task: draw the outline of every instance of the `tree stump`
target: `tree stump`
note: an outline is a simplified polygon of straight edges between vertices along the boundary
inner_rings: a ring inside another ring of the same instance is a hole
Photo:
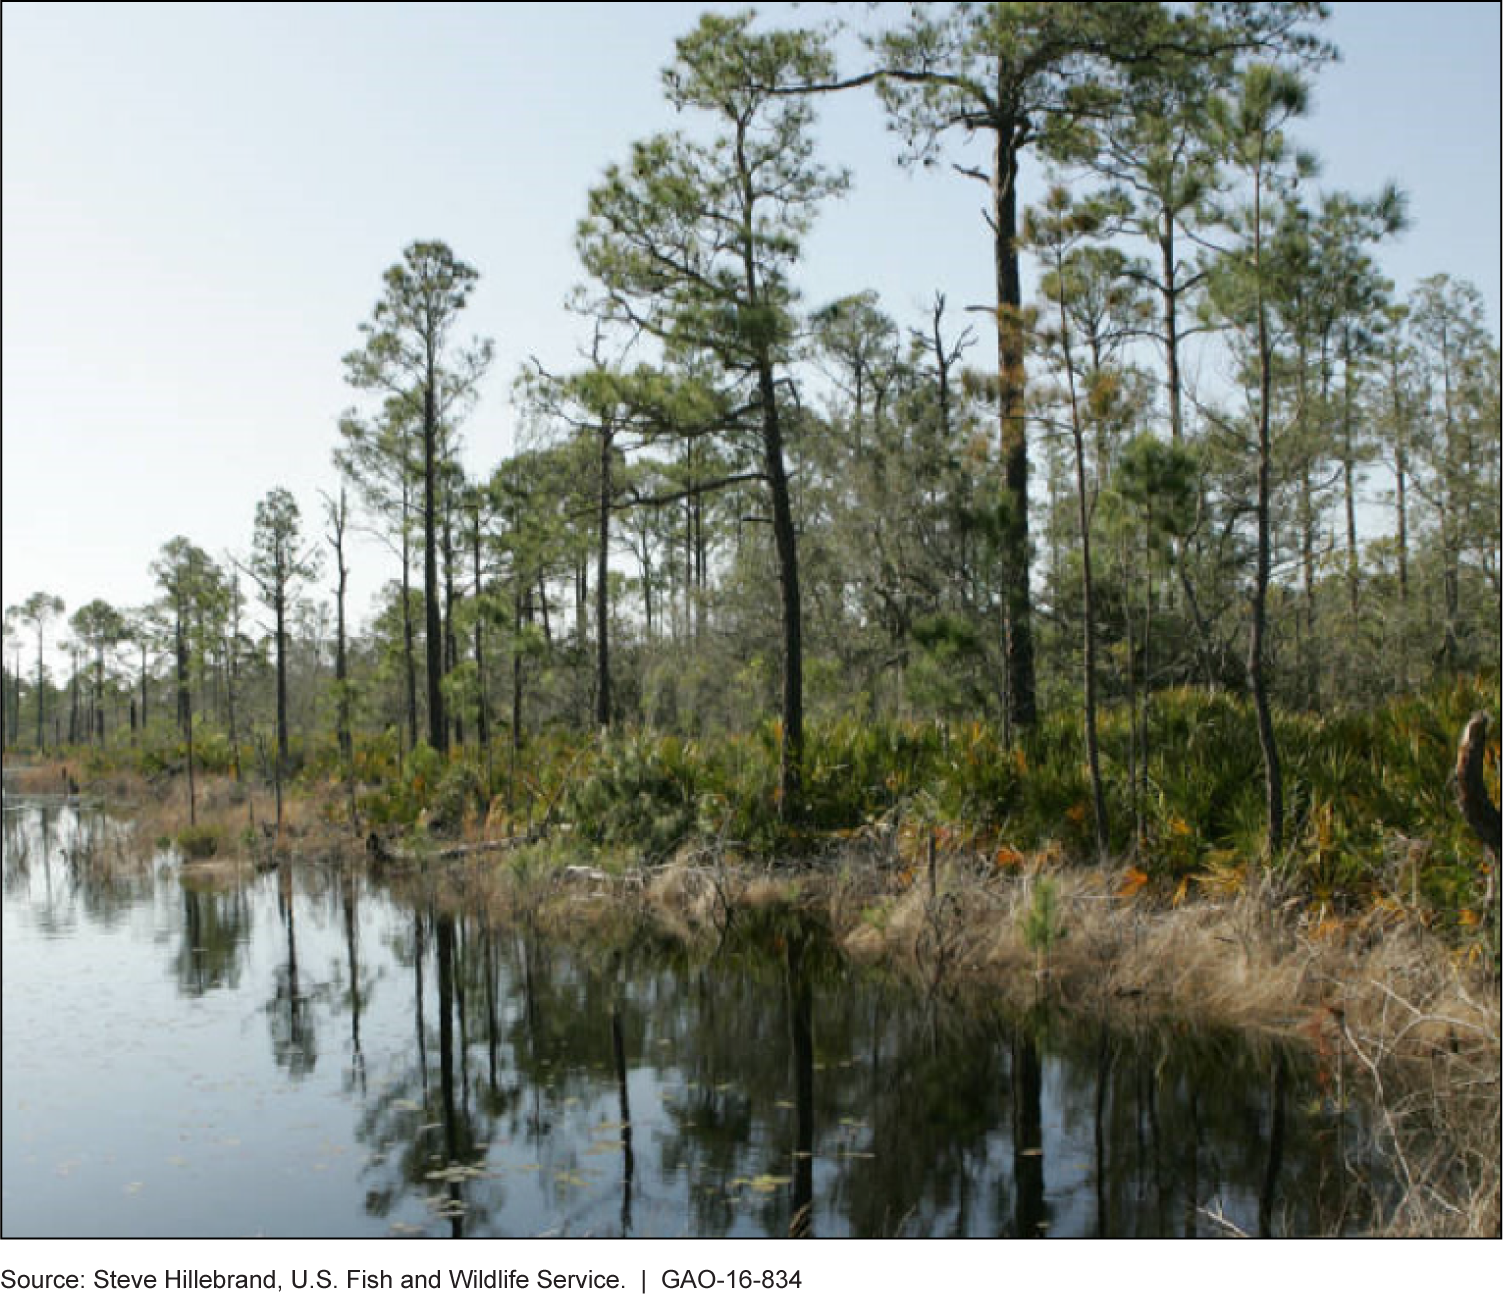
[[[1484,771],[1487,734],[1491,717],[1480,711],[1471,717],[1464,731],[1458,752],[1456,771],[1458,804],[1467,823],[1490,853],[1495,867],[1503,856],[1503,814],[1491,800],[1485,784]]]

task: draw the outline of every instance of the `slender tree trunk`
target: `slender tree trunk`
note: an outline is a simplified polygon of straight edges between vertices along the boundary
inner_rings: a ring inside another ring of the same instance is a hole
[[[275,592],[274,606],[276,645],[277,756],[279,774],[284,773],[288,766],[289,743],[288,738],[287,705],[285,609],[285,589],[279,584]]]
[[[238,620],[226,648],[228,675],[226,695],[228,715],[228,732],[234,776],[237,784],[241,783],[243,778],[240,756],[236,706],[238,686],[238,651],[235,645],[238,640]]]
[[[705,504],[703,494],[696,491],[693,500],[694,572],[696,596],[694,611],[694,634],[696,644],[702,643],[706,633],[708,610],[707,594],[709,577],[708,568],[708,537],[705,522]]]
[[[1163,320],[1166,355],[1166,374],[1172,443],[1176,446],[1182,444],[1184,432],[1182,402],[1183,397],[1179,350],[1178,310],[1180,290],[1177,282],[1174,215],[1166,209],[1161,215],[1162,225],[1159,242],[1161,257]]]
[[[183,620],[183,609],[179,606],[176,613],[175,628],[175,646],[178,720],[180,729],[186,733],[190,720],[190,704],[186,633]]]
[[[1300,651],[1304,706],[1310,710],[1318,710],[1320,702],[1319,670],[1316,645],[1317,600],[1315,574],[1316,529],[1318,520],[1314,497],[1313,473],[1314,437],[1309,426],[1309,404],[1305,381],[1306,367],[1305,349],[1301,345],[1299,361],[1301,391],[1300,414],[1302,433],[1299,510],[1301,558],[1303,626]],[[1321,360],[1321,412],[1329,407],[1329,367],[1323,344]]]
[[[803,699],[802,620],[796,530],[786,465],[772,354],[765,344],[758,347],[755,359],[761,419],[764,468],[770,494],[780,596],[782,645],[781,718],[782,726],[778,798],[780,815],[785,822],[796,822],[802,817]],[[743,287],[748,305],[755,311],[762,303],[755,258],[755,225],[752,189],[744,151],[744,126],[737,142],[738,172],[741,178]]]
[[[39,621],[36,677],[37,681],[37,746],[39,753],[45,751],[44,734],[45,711],[44,642],[43,631]]]
[[[538,601],[538,609],[543,630],[545,643],[551,648],[553,644],[550,610],[547,592],[546,579],[542,572],[538,572],[536,593]]]
[[[1256,510],[1256,555],[1249,641],[1246,670],[1255,708],[1258,738],[1264,767],[1267,828],[1266,856],[1270,866],[1275,862],[1283,841],[1283,796],[1281,767],[1273,725],[1266,671],[1267,597],[1271,573],[1272,415],[1272,345],[1264,293],[1262,254],[1262,181],[1255,184],[1254,209],[1254,271],[1257,287],[1257,348],[1259,363],[1258,451]]]
[[[778,562],[783,656],[781,702],[782,733],[779,786],[780,814],[786,821],[795,822],[800,818],[803,748],[803,679],[801,602],[795,525],[783,454],[782,436],[771,363],[767,362],[759,366],[759,388],[763,406],[763,448],[772,506],[774,538]]]
[[[103,746],[105,739],[104,671],[103,648],[96,649],[95,681],[94,737],[99,746]]]
[[[1104,862],[1109,854],[1109,829],[1101,768],[1097,723],[1095,610],[1091,542],[1090,511],[1086,480],[1084,437],[1070,335],[1070,328],[1064,301],[1064,262],[1061,254],[1055,267],[1061,286],[1059,308],[1061,343],[1071,414],[1071,430],[1075,453],[1075,474],[1077,517],[1082,560],[1084,713],[1086,746],[1091,782],[1098,858]]]
[[[455,584],[455,555],[452,532],[451,492],[446,488],[444,495],[442,542],[444,569],[443,639],[445,675],[453,671],[458,664],[458,643],[454,628]],[[462,752],[464,746],[462,709],[456,708],[446,718],[446,747],[450,732]]]
[[[1124,535],[1121,552],[1123,630],[1126,642],[1126,678],[1129,706],[1128,755],[1128,780],[1134,827],[1134,855],[1142,849],[1145,837],[1144,803],[1139,794],[1139,741],[1140,689],[1136,667],[1138,648],[1137,634],[1130,579],[1130,539]]]
[[[521,638],[524,622],[525,583],[518,574],[514,596],[511,716],[507,805],[509,815],[515,811],[516,780],[522,739],[523,681],[524,660],[521,651]]]
[[[484,649],[484,628],[485,616],[481,600],[483,594],[481,560],[481,523],[480,510],[477,503],[474,511],[473,548],[473,574],[477,607],[473,635],[473,649],[475,657],[477,678],[477,738],[484,755],[487,772],[487,796],[492,793],[493,773],[491,766],[491,750]]]
[[[337,741],[342,761],[348,771],[353,761],[353,751],[348,684],[346,605],[349,573],[345,562],[344,539],[346,520],[346,493],[341,489],[335,520],[333,543],[336,565],[336,647],[335,660]]]
[[[1394,435],[1397,523],[1398,575],[1401,608],[1407,619],[1409,596],[1409,556],[1407,494],[1409,471],[1408,457],[1407,416],[1403,402],[1399,364],[1396,352],[1392,366],[1392,403],[1395,428]]]
[[[684,501],[684,535],[683,558],[684,581],[683,592],[683,642],[688,643],[695,639],[695,608],[703,593],[697,589],[694,558],[694,503],[697,496],[697,444],[692,440],[684,447],[687,472],[686,493]]]
[[[600,430],[597,569],[596,574],[596,642],[597,646],[595,722],[598,728],[605,731],[611,722],[609,639],[608,566],[612,489],[612,454],[613,432],[608,424]]]
[[[644,521],[639,534],[641,548],[638,556],[643,597],[646,643],[651,644],[655,637],[655,628],[653,591],[655,580],[652,569],[649,529]]]
[[[577,650],[582,661],[588,656],[589,626],[590,615],[589,608],[588,570],[589,555],[582,553],[577,556],[574,564],[575,632]]]
[[[191,698],[188,698],[185,713],[186,721],[184,733],[185,737],[190,823],[190,827],[196,826],[196,767]]]
[[[1458,453],[1449,334],[1444,331],[1441,338],[1443,390],[1445,479],[1440,485],[1442,503],[1440,514],[1443,572],[1443,591],[1445,620],[1443,650],[1446,669],[1454,671],[1459,664],[1460,584],[1461,522],[1457,515],[1456,483],[1465,470]]]
[[[70,746],[79,742],[79,673],[77,652],[73,651],[70,655],[72,667],[70,675],[69,698],[68,740]]]
[[[434,341],[430,339],[426,382],[424,386],[423,444],[423,496],[422,511],[424,550],[424,587],[428,721],[428,739],[431,747],[442,756],[447,752],[448,731],[442,688],[444,643],[438,584],[438,535],[437,498],[438,420],[436,384],[436,358],[433,353]]]
[[[1349,610],[1354,634],[1360,613],[1360,578],[1356,512],[1356,466],[1353,361],[1350,324],[1343,331],[1343,362],[1344,376],[1342,432],[1342,462],[1344,486],[1347,551],[1347,575]]]
[[[404,555],[402,586],[402,621],[405,674],[407,719],[410,751],[419,741],[416,672],[415,633],[411,609],[411,586],[407,562]]]
[[[992,212],[997,306],[999,405],[1004,482],[1001,539],[1006,616],[1007,699],[1009,721],[1030,729],[1037,721],[1037,700],[1031,614],[1028,490],[1029,465],[1025,420],[1024,335],[1019,261],[1016,181],[1018,162],[1015,140],[1020,126],[1009,116],[994,123],[996,139],[992,181]],[[999,65],[999,91],[1004,85]]]
[[[1317,616],[1315,576],[1315,515],[1311,466],[1307,455],[1301,470],[1300,485],[1300,531],[1302,630],[1300,645],[1301,671],[1304,706],[1311,711],[1318,710],[1320,699],[1319,670],[1317,658],[1316,632]]]
[[[1407,496],[1408,468],[1405,448],[1402,443],[1396,447],[1395,466],[1397,517],[1398,581],[1400,616],[1401,622],[1398,635],[1400,688],[1406,690],[1409,685],[1409,647],[1410,607]]]
[[[1153,514],[1150,494],[1145,520],[1145,585],[1143,647],[1143,697],[1140,720],[1141,728],[1138,810],[1138,824],[1139,840],[1143,837],[1149,781],[1149,764],[1151,753],[1150,726],[1152,703],[1153,663],[1152,655],[1153,641],[1152,629],[1154,584],[1153,579]]]

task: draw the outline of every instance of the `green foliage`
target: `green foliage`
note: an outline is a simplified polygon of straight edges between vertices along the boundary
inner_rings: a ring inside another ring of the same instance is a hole
[[[362,815],[373,824],[414,826],[444,778],[445,766],[443,758],[427,744],[421,742],[408,754],[401,776],[388,778],[358,800]]]
[[[220,729],[196,723],[194,734],[194,759],[196,768],[204,773],[228,774],[233,768],[233,752],[226,733]],[[186,761],[186,745],[180,745],[184,761]]]
[[[1093,854],[1089,788],[1078,718],[1040,725],[1022,748],[1007,749],[992,726],[857,722],[848,718],[814,725],[806,737],[805,826],[794,834],[777,814],[777,726],[769,722],[751,734],[692,741],[642,732],[615,737],[585,764],[560,744],[539,768],[546,786],[573,768],[575,781],[565,793],[565,817],[588,842],[661,859],[692,838],[711,838],[767,859],[807,852],[896,813],[1024,852],[1054,846],[1072,860]],[[1474,680],[1452,683],[1368,713],[1278,717],[1280,743],[1289,756],[1290,847],[1279,862],[1289,884],[1313,902],[1350,910],[1402,885],[1440,921],[1455,925],[1478,898],[1480,853],[1455,809],[1449,781],[1457,737],[1473,710],[1498,708],[1497,682]],[[1136,844],[1136,862],[1148,877],[1178,888],[1230,864],[1243,868],[1260,858],[1264,832],[1261,774],[1250,703],[1222,692],[1179,689],[1155,695],[1144,838]],[[1125,708],[1104,713],[1103,742],[1112,818],[1124,827],[1113,849],[1130,850],[1131,790],[1125,776],[1130,729]],[[1400,857],[1423,862],[1399,881],[1393,862]]]
[[[698,822],[698,790],[704,771],[697,744],[673,737],[637,732],[611,738],[604,746],[588,774],[572,783],[564,792],[564,815],[581,835],[598,845],[631,845],[652,861],[664,859],[687,838]]]
[[[1020,919],[1020,930],[1026,947],[1037,954],[1042,964],[1046,965],[1050,954],[1055,946],[1068,933],[1063,921],[1057,881],[1048,877],[1040,877],[1032,884],[1030,908]]]
[[[436,783],[444,770],[444,759],[428,743],[420,741],[407,756],[404,767],[405,778],[418,787],[418,791],[424,792]]]
[[[996,730],[979,723],[971,723],[944,732],[935,796],[941,815],[957,823],[981,826],[999,826],[1018,805],[1022,762],[1016,753],[1006,750]]]
[[[457,761],[450,764],[437,779],[427,803],[428,827],[436,834],[452,835],[464,828],[467,818],[484,817],[490,796],[482,772],[469,762]]]
[[[221,830],[215,826],[200,824],[182,829],[176,836],[176,845],[186,859],[191,860],[207,859],[215,856],[218,852],[221,839]]]

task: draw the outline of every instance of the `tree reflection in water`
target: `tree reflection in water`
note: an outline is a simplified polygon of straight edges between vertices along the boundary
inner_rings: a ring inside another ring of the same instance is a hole
[[[1160,1236],[1208,1232],[1222,1218],[1246,1233],[1318,1234],[1365,1226],[1382,1169],[1356,1110],[1331,1100],[1311,1059],[1269,1041],[1158,1022],[1078,1022],[1057,1006],[1010,1018],[978,994],[967,1004],[937,1004],[877,970],[851,968],[821,926],[790,904],[742,912],[718,950],[699,954],[627,922],[582,924],[575,940],[545,934],[529,914],[509,926],[394,899],[355,875],[290,869],[222,892],[192,890],[166,871],[137,883],[137,904],[154,907],[143,934],[173,952],[164,970],[181,998],[205,1009],[240,996],[265,1013],[276,1070],[295,1083],[314,1076],[331,1041],[342,1041],[335,1089],[299,1084],[299,1109],[339,1104],[367,1156],[341,1190],[375,1230],[463,1235],[606,1234],[666,1236]],[[47,934],[114,924],[130,912],[129,887],[90,878],[73,863],[89,852],[72,811],[56,810],[4,825],[7,904],[20,903],[30,929]]]
[[[278,912],[284,928],[286,959],[275,971],[273,997],[266,1007],[274,1057],[278,1063],[294,1080],[306,1077],[314,1071],[317,1061],[316,1016],[310,1008],[310,997],[303,987],[298,957],[296,891],[291,864],[284,862],[277,871]]]
[[[1329,1192],[1340,1176],[1332,1121],[1295,1120],[1291,1094],[1312,1081],[1306,1065],[1271,1045],[1165,1026],[1126,1031],[1080,1024],[1045,1008],[1016,1020],[973,1008],[941,1012],[890,983],[847,968],[819,927],[791,910],[740,923],[738,937],[702,963],[638,936],[596,946],[552,942],[527,925],[509,933],[432,913],[415,917],[411,946],[419,1027],[408,1074],[371,1097],[362,1133],[397,1174],[368,1198],[378,1216],[415,1191],[447,1216],[450,1232],[915,1236],[1162,1235],[1200,1231],[1207,1208],[1250,1231],[1328,1232],[1353,1219],[1349,1195]],[[423,983],[437,984],[438,1022],[423,1022]],[[425,1059],[437,1045],[439,1085],[429,1094]]]
[[[181,890],[183,921],[175,963],[177,984],[184,995],[200,997],[212,991],[239,985],[251,920],[246,889],[237,885],[229,889],[202,888],[185,883]]]

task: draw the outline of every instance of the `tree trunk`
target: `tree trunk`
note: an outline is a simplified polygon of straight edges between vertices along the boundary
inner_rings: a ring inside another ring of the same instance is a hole
[[[1026,729],[1038,720],[1033,640],[1031,631],[1030,552],[1028,508],[1029,465],[1025,421],[1024,331],[1017,237],[1017,124],[1006,116],[995,124],[996,144],[992,182],[994,261],[997,296],[999,407],[1004,480],[1001,541],[1006,617],[1007,696],[1009,721]]]
[[[409,749],[414,748],[419,740],[418,724],[415,649],[415,638],[411,608],[410,547],[404,524],[402,570],[402,620],[407,712],[409,739]]]
[[[801,779],[803,751],[802,640],[801,602],[795,527],[783,453],[782,435],[771,363],[766,361],[759,367],[759,386],[763,407],[763,448],[772,506],[774,538],[778,563],[783,657],[782,666],[781,715],[782,725],[779,783],[780,816],[787,822],[796,822],[800,817]]]
[[[350,707],[347,684],[348,674],[346,631],[346,607],[348,572],[344,559],[344,494],[341,490],[339,524],[336,533],[335,554],[337,570],[336,605],[336,651],[335,658],[337,743],[342,761],[348,770],[353,760]]]
[[[231,642],[226,646],[228,669],[226,696],[228,719],[228,735],[234,776],[237,784],[242,783],[242,769],[240,759],[236,704],[238,684],[238,653],[235,643],[238,639],[238,628],[232,632]],[[238,627],[238,616],[235,625]]]
[[[1314,465],[1314,437],[1308,422],[1310,402],[1306,379],[1307,367],[1306,349],[1302,344],[1299,351],[1301,448],[1299,519],[1302,590],[1303,629],[1300,641],[1300,659],[1304,706],[1310,711],[1318,711],[1320,703],[1319,669],[1316,644],[1317,604],[1315,573],[1316,530],[1318,521],[1314,497],[1313,473]],[[1323,413],[1329,406],[1329,367],[1324,343],[1321,350],[1320,409]]]
[[[1444,665],[1453,672],[1459,664],[1460,579],[1461,523],[1457,517],[1456,482],[1464,470],[1457,452],[1452,371],[1449,333],[1444,331],[1441,338],[1442,358],[1445,471],[1445,481],[1440,484],[1441,499],[1440,524],[1443,564],[1443,587],[1445,618],[1443,647]]]
[[[455,553],[453,544],[451,491],[445,488],[443,513],[442,544],[444,567],[444,594],[443,617],[444,671],[446,676],[458,666],[458,642],[454,631],[455,581]],[[456,707],[454,713],[446,718],[446,748],[451,733],[461,752],[464,747],[462,709]]]
[[[1183,441],[1182,383],[1179,352],[1178,309],[1179,288],[1176,279],[1174,216],[1166,209],[1162,214],[1163,226],[1160,235],[1162,286],[1161,293],[1163,303],[1166,357],[1166,372],[1172,443],[1178,447]]]
[[[1065,299],[1064,259],[1060,254],[1054,267],[1060,281],[1059,317],[1061,345],[1069,396],[1072,440],[1074,445],[1077,516],[1082,565],[1083,617],[1083,669],[1085,738],[1092,793],[1098,859],[1104,863],[1109,853],[1109,830],[1101,768],[1097,720],[1095,607],[1091,544],[1090,514],[1084,455],[1084,437]]]
[[[1152,704],[1153,661],[1152,656],[1153,644],[1152,623],[1154,598],[1152,536],[1153,531],[1152,498],[1150,494],[1145,519],[1145,596],[1143,642],[1143,697],[1140,720],[1141,728],[1139,784],[1137,802],[1137,822],[1139,841],[1144,835],[1149,783],[1149,765],[1151,753],[1150,723]]]
[[[477,738],[486,762],[487,774],[487,796],[492,792],[491,752],[484,651],[484,613],[481,601],[483,594],[481,560],[481,521],[479,504],[475,508],[472,543],[473,574],[477,607],[475,620],[473,649],[476,663],[477,685]]]
[[[287,769],[289,752],[287,714],[285,606],[285,590],[279,586],[275,593],[274,607],[276,642],[276,672],[277,754],[279,775]]]
[[[607,425],[600,430],[599,493],[598,504],[598,540],[596,582],[596,642],[597,646],[595,722],[598,728],[605,731],[611,723],[609,644],[608,564],[610,515],[612,492],[611,460],[613,436],[612,429]]]
[[[508,814],[515,812],[516,781],[522,736],[523,674],[524,661],[521,651],[521,635],[524,623],[525,584],[518,574],[514,598],[511,718],[507,804]]]
[[[1343,331],[1343,367],[1344,371],[1342,437],[1342,460],[1344,487],[1347,552],[1347,575],[1349,610],[1355,635],[1360,609],[1360,579],[1356,513],[1356,466],[1353,361],[1350,324]]]
[[[444,644],[438,585],[437,485],[438,423],[435,386],[436,367],[430,344],[430,354],[424,393],[423,438],[423,498],[422,511],[424,546],[425,653],[428,713],[428,738],[430,746],[441,755],[446,754],[448,733],[442,689]]]
[[[37,678],[37,746],[39,753],[45,751],[44,734],[45,710],[45,691],[43,633],[39,622],[38,629]]]
[[[1252,597],[1250,634],[1246,670],[1256,712],[1257,730],[1264,769],[1267,825],[1267,864],[1272,865],[1282,844],[1283,830],[1282,773],[1273,725],[1266,676],[1267,597],[1271,573],[1271,495],[1272,449],[1271,439],[1272,353],[1266,310],[1262,300],[1261,256],[1255,270],[1258,277],[1259,294],[1257,326],[1260,376],[1256,518],[1257,533],[1255,575]],[[1255,221],[1261,223],[1261,213],[1256,213]]]
[[[71,654],[72,667],[70,676],[69,699],[68,741],[71,746],[79,742],[79,681],[78,658],[76,651]]]
[[[178,721],[180,729],[186,733],[190,722],[190,706],[186,635],[182,609],[180,605],[176,608],[175,629],[175,645]]]
[[[101,646],[96,652],[95,675],[95,702],[94,720],[95,740],[102,747],[105,740],[104,673],[103,650]]]

